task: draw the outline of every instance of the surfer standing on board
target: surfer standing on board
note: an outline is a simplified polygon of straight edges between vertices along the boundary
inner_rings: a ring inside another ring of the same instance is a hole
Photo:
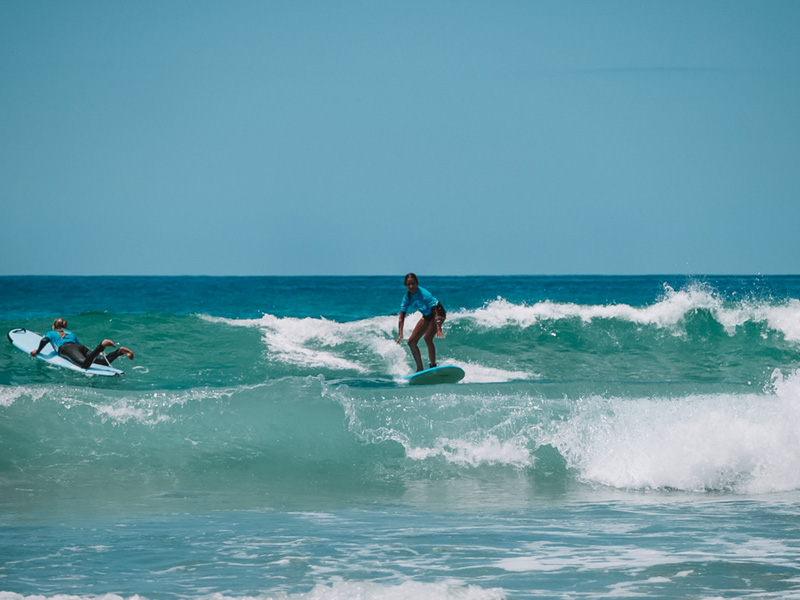
[[[95,362],[99,364],[109,364],[124,353],[130,360],[134,360],[134,353],[126,347],[121,347],[108,354],[102,354],[104,347],[116,347],[113,341],[105,338],[93,351],[78,342],[76,335],[67,329],[67,320],[58,317],[53,324],[53,330],[46,333],[42,339],[37,350],[33,350],[30,354],[34,357],[41,352],[48,343],[52,343],[59,354],[82,368],[87,369]]]
[[[404,281],[407,291],[402,300],[399,318],[399,334],[397,340],[398,345],[404,338],[404,322],[407,313],[420,310],[423,316],[417,324],[407,342],[415,360],[418,372],[424,370],[420,351],[417,345],[421,337],[424,337],[428,349],[430,365],[431,368],[436,367],[436,352],[433,337],[445,338],[441,325],[446,320],[446,312],[444,308],[429,291],[419,286],[418,279],[414,273],[407,273]]]

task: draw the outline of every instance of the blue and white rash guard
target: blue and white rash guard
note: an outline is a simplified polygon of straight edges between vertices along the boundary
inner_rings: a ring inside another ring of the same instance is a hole
[[[437,299],[428,291],[424,288],[418,287],[417,292],[413,295],[407,292],[403,297],[400,310],[401,312],[406,314],[420,310],[424,316],[428,316],[432,310],[438,303]]]

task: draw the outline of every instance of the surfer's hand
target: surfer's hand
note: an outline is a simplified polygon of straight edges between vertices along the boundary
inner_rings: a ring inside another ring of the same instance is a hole
[[[38,350],[33,350],[35,351],[31,351],[30,354],[32,357],[36,357],[37,356],[39,352]]]
[[[396,342],[398,344],[400,344],[403,339],[403,334],[400,334],[397,339]]]
[[[436,332],[435,337],[438,338],[445,338],[445,336],[444,332],[440,329]]]

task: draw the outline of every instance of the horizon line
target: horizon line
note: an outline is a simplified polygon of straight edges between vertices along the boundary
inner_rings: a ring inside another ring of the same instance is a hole
[[[548,273],[466,274],[435,274],[420,272],[426,277],[762,277],[766,276],[775,277],[787,277],[800,276],[800,273],[766,273],[762,272],[754,273],[716,273],[712,272],[682,273],[678,272],[626,273]],[[295,274],[291,275],[281,274],[231,274],[227,275],[215,274],[0,274],[0,278],[21,277],[35,277],[68,278],[74,277],[157,278],[256,278],[260,277],[269,278],[301,278],[332,277],[353,278],[376,277],[403,277],[406,273],[396,274]]]

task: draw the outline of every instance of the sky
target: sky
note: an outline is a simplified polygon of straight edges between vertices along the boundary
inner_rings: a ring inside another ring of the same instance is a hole
[[[85,1],[0,0],[0,275],[395,275],[412,271],[429,275],[535,274],[798,274],[800,267],[800,3],[795,0],[422,1],[122,0]]]

